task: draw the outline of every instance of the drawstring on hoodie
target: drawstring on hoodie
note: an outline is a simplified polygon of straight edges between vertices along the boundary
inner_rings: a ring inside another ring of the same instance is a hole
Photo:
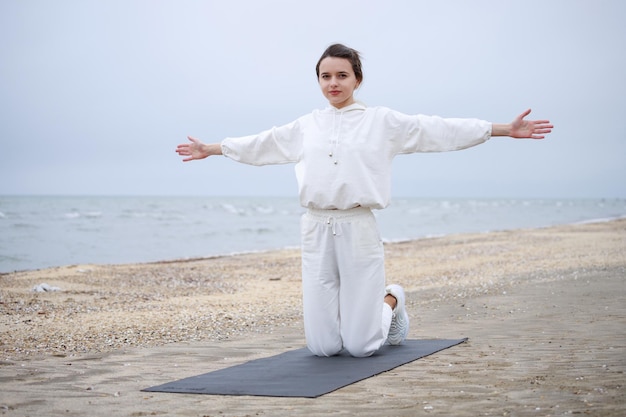
[[[338,112],[334,110],[333,115],[333,129],[332,134],[331,149],[329,153],[329,157],[332,158],[334,157],[333,164],[336,165],[338,164],[338,156],[337,158],[338,151],[339,139],[341,132],[343,116],[343,112],[339,112],[340,117],[339,118],[339,124],[338,129],[335,129],[336,123],[336,116]]]

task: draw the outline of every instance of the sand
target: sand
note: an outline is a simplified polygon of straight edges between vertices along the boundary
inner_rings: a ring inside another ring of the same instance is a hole
[[[80,265],[0,275],[0,415],[15,416],[291,416],[299,415],[424,416],[624,416],[626,407],[626,220],[538,229],[449,236],[386,245],[388,281],[405,286],[411,323],[410,338],[469,338],[468,342],[315,399],[147,393],[141,389],[304,346],[301,311],[298,250],[290,250],[205,259],[134,265]],[[32,288],[44,283],[61,290],[37,293]]]

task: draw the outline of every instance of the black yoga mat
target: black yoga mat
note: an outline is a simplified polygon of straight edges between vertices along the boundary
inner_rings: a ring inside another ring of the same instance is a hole
[[[406,340],[402,345],[394,346],[385,345],[375,355],[365,358],[355,358],[346,354],[330,357],[316,357],[306,348],[289,351],[270,357],[250,361],[246,363],[148,388],[142,391],[154,392],[187,393],[225,395],[241,395],[283,397],[303,397],[314,398],[351,384],[464,342],[468,339],[457,339],[453,340]]]

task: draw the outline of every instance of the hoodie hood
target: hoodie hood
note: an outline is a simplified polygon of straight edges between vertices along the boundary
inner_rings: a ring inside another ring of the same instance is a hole
[[[330,105],[323,110],[325,112],[339,113],[343,113],[353,111],[363,111],[367,109],[367,106],[363,103],[359,101],[355,101],[354,103],[348,106],[342,107],[344,108],[339,109],[331,105]]]

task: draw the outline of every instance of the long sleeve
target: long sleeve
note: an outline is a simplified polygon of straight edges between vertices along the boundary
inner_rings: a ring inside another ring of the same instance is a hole
[[[398,154],[421,152],[441,152],[465,149],[483,143],[491,137],[491,123],[477,119],[444,118],[437,116],[413,115],[407,115],[387,109],[384,119],[388,129],[397,133],[392,136],[394,152]]]
[[[226,138],[221,143],[222,152],[224,156],[239,162],[258,166],[263,165],[293,163],[297,162],[301,158],[302,150],[302,133],[300,127],[300,119],[288,124],[267,130],[255,135],[233,138]]]

